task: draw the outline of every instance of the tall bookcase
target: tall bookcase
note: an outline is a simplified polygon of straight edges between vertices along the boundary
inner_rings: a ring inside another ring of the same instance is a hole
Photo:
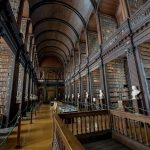
[[[101,14],[100,16],[102,31],[102,37],[104,41],[108,40],[108,39],[116,30],[117,26],[117,22],[115,18],[107,15]]]
[[[8,109],[10,108],[7,108],[9,104],[8,105],[9,101],[11,92],[11,83],[13,75],[14,63],[14,57],[11,51],[10,50],[10,49],[3,39],[0,39],[0,116],[5,115],[7,115],[9,110]]]
[[[99,51],[100,49],[98,42],[98,37],[97,33],[89,32],[88,31],[88,36],[89,50],[89,55],[93,54]]]
[[[143,67],[144,69],[144,73],[146,80],[147,87],[149,91],[149,95],[150,93],[150,44],[148,43],[146,44],[139,45],[141,46],[139,47],[140,49],[142,61]]]
[[[130,9],[130,13],[132,14],[136,12],[147,0],[128,0],[129,7]]]
[[[83,76],[81,79],[81,90],[82,88],[81,92],[82,91],[81,95],[82,99],[82,101],[84,101],[86,97],[87,87],[87,76]]]
[[[128,85],[127,76],[128,74],[126,66],[127,66],[127,60],[124,58],[120,58],[122,59],[116,59],[112,61],[107,64],[106,65],[106,77],[108,89],[109,102],[111,107],[113,108],[117,108],[118,106],[118,101],[127,102],[129,99],[129,94]]]
[[[80,90],[79,92],[80,88],[80,82],[78,78],[75,82],[75,98],[77,99],[78,92],[80,95]]]
[[[97,69],[91,72],[91,76],[92,90],[92,97],[97,99],[96,100],[100,99],[99,98],[99,93],[101,81],[100,80],[100,69]]]

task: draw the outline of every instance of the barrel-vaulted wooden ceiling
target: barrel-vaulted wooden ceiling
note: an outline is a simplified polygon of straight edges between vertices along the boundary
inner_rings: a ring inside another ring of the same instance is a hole
[[[93,10],[93,6],[92,5],[91,0],[29,0],[30,4],[30,13],[32,21],[33,27],[33,32],[35,36],[35,40],[37,47],[37,51],[39,58],[40,59],[46,56],[50,55],[54,55],[58,57],[65,63],[69,60],[75,47],[76,42],[79,40],[82,31],[85,27]]]

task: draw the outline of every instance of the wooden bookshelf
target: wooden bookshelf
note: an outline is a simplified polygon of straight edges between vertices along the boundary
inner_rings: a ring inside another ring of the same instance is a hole
[[[146,80],[148,89],[150,93],[150,44],[149,43],[147,44],[142,44],[140,47],[139,46],[142,60],[142,62],[144,70],[145,74],[144,72]]]
[[[75,81],[75,98],[77,99],[78,92],[80,95],[80,83],[79,79]]]
[[[107,15],[101,14],[100,15],[101,25],[102,33],[102,37],[104,41],[108,40],[109,37],[116,31],[117,27],[117,22],[115,18]]]
[[[88,39],[89,51],[89,55],[90,55],[99,51],[100,48],[98,42],[98,35],[96,33],[92,32],[88,32]]]
[[[130,9],[130,13],[133,14],[144,4],[147,0],[128,0],[129,7]]]
[[[100,69],[97,69],[91,72],[91,76],[92,90],[92,97],[98,99],[99,99],[99,95],[100,85],[101,84],[100,79]]]
[[[110,105],[112,105],[112,107],[118,107],[118,101],[128,101],[129,99],[129,92],[128,87],[127,74],[126,69],[127,63],[126,59],[122,58],[120,59],[116,59],[112,61],[107,64],[106,65],[106,78],[107,82],[108,90]]]
[[[12,74],[13,64],[13,60],[14,60],[9,48],[3,39],[1,39],[0,42],[0,115],[5,115],[7,113],[7,109],[6,107],[8,104],[8,100],[10,92],[10,82]]]
[[[82,90],[81,95],[83,101],[84,101],[86,97],[87,87],[87,76],[83,76],[81,79],[81,90],[82,88],[81,92]]]

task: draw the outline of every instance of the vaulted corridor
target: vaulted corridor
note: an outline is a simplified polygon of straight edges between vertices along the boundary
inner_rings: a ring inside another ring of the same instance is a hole
[[[35,150],[46,150],[50,149],[55,150],[94,150],[98,149],[111,150],[127,149],[136,150],[150,150],[150,46],[150,0],[0,0],[0,149],[9,150],[14,149]]]

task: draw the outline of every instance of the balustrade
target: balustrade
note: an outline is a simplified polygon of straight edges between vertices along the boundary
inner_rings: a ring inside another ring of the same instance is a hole
[[[141,29],[141,25],[145,25],[143,24],[150,22],[149,19],[150,21],[150,4],[148,0],[136,13],[132,16],[130,20],[131,26],[131,28],[133,31],[140,27]]]
[[[76,135],[76,136],[88,134],[89,135],[95,133],[109,132],[116,133],[120,135],[124,136],[132,140],[140,143],[145,146],[150,147],[150,117],[139,114],[135,114],[127,112],[111,110],[100,110],[102,111],[81,112],[66,113],[57,115],[56,114],[54,119],[55,123],[55,133],[54,137],[55,141],[61,150],[63,148],[67,150],[69,146],[74,149],[74,144],[77,143],[80,145],[76,145],[79,149],[81,148],[82,149],[83,148],[77,139],[72,135]]]

